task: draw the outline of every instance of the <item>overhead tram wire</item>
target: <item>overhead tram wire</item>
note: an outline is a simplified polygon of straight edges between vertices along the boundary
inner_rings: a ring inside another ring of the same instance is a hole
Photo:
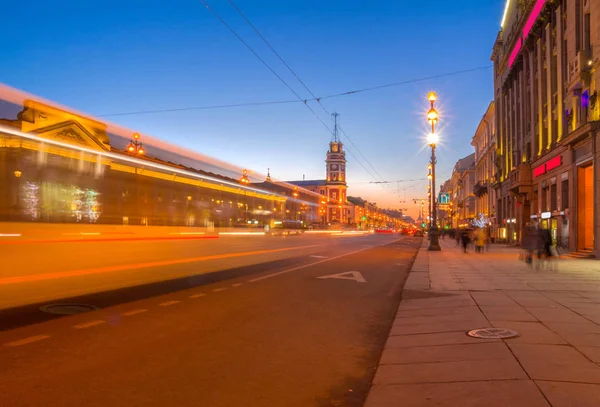
[[[327,129],[330,134],[332,134],[332,130],[323,121],[317,114],[308,104],[306,99],[302,99],[298,93],[279,75],[274,70],[271,66],[252,49],[249,44],[214,11],[204,0],[199,0],[205,7],[209,11],[232,33],[251,51],[253,55],[263,63],[300,101],[302,101],[304,104],[319,121]],[[365,170],[372,178],[377,179],[350,150],[347,150]],[[314,96],[312,92],[308,91]]]
[[[176,112],[198,110],[218,109],[235,107],[254,106],[297,103],[300,102],[297,100],[282,100],[278,101],[253,102],[219,105],[215,105],[199,106],[179,108],[163,109],[147,110],[131,112],[127,112],[108,114],[100,114],[94,116],[98,117],[119,116],[148,114],[161,113]]]
[[[331,116],[331,114],[321,101],[311,90],[299,76],[283,58],[274,48],[258,29],[233,1],[234,0],[228,0],[229,3],[254,31],[265,44],[275,55],[279,60],[290,72],[296,79],[312,97],[318,103],[328,116]],[[357,152],[367,164],[375,173],[382,182],[384,179],[344,130],[338,125],[340,130],[352,145]],[[355,156],[353,157],[359,162],[361,161]],[[374,180],[378,178],[373,176]],[[388,185],[384,185],[385,188]]]
[[[490,66],[450,72],[433,76],[414,79],[371,87],[367,88],[319,97],[315,97],[307,99],[294,100],[262,101],[221,105],[191,106],[178,108],[158,109],[127,112],[122,112],[103,114],[96,114],[95,117],[105,117],[148,114],[165,113],[184,111],[217,109],[222,108],[230,108],[250,106],[271,105],[280,104],[303,103],[314,101],[318,102],[323,99],[343,96],[394,86],[399,86],[439,78],[453,76],[485,69],[489,69],[493,66]]]
[[[238,40],[243,43],[250,52],[269,69],[269,71],[293,93],[298,99],[304,103],[304,104],[331,134],[331,130],[329,127],[316,113],[298,93],[279,75],[277,73],[264,59],[260,57],[248,43],[230,26],[207,4],[205,0],[199,0],[211,14],[217,18],[231,33],[235,35]]]

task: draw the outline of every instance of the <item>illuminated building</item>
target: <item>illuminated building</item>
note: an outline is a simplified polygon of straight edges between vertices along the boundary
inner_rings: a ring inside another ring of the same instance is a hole
[[[598,179],[598,169],[593,165],[596,155],[600,107],[597,102],[598,64],[598,53],[600,49],[600,2],[596,0],[508,0],[502,21],[502,25],[493,48],[495,110],[497,134],[497,158],[492,186],[497,190],[496,213],[497,220],[507,231],[508,241],[520,241],[524,226],[531,221],[549,228],[555,240],[573,250],[588,250],[598,252],[599,244],[594,232],[600,225],[599,213],[594,208],[594,185]]]
[[[495,115],[494,102],[491,102],[487,110],[479,124],[473,137],[471,143],[475,150],[475,178],[476,182],[473,189],[476,200],[475,211],[478,216],[483,215],[483,217],[490,220],[490,236],[497,237],[497,224],[495,220],[495,189],[491,188],[490,186],[494,176],[494,168],[496,148]]]
[[[357,222],[356,218],[352,218],[353,210],[352,204],[347,201],[346,159],[343,145],[338,135],[337,114],[333,113],[336,119],[333,136],[326,155],[326,180],[314,180],[288,181],[290,183],[317,193],[326,199],[325,210],[321,217],[321,222],[329,224],[333,223],[348,224],[353,224]]]
[[[285,219],[291,211],[298,211],[307,219],[316,216],[319,199],[317,195],[305,190],[292,200],[289,195],[239,182],[237,178],[216,173],[220,169],[213,164],[195,159],[180,152],[178,148],[169,151],[146,142],[142,150],[140,139],[145,137],[132,132],[129,139],[110,132],[110,125],[37,101],[29,99],[22,102],[0,100],[0,157],[0,221],[59,222],[80,222],[128,225],[226,227],[264,227],[279,219]]]

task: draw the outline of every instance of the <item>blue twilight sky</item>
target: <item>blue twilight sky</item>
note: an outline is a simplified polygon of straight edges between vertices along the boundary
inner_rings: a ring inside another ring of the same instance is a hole
[[[32,0],[3,3],[3,20],[0,26],[0,82],[92,114],[103,114],[197,106],[296,99],[294,95],[197,0],[166,1],[162,0],[46,1]],[[459,1],[355,0],[236,0],[236,4],[318,97],[366,87],[491,65],[489,60],[504,6],[504,0],[463,0]],[[422,137],[426,132],[427,91],[437,90],[444,140],[438,151],[438,172],[440,182],[448,176],[456,160],[473,152],[469,140],[493,96],[492,68],[464,74],[323,100],[326,109],[339,112],[342,127],[386,182],[424,177],[428,158]],[[302,103],[107,117],[110,121],[262,173],[269,167],[275,179],[324,179],[324,157],[331,135]],[[388,187],[368,183],[375,179],[348,153],[349,194],[362,196],[383,206],[406,208],[415,216],[413,205],[399,201],[426,195],[426,181],[401,183],[399,198],[396,183]],[[225,0],[206,0],[304,99],[310,96]],[[332,122],[318,104],[310,104],[326,124]],[[343,137],[346,147],[361,159],[353,146]]]

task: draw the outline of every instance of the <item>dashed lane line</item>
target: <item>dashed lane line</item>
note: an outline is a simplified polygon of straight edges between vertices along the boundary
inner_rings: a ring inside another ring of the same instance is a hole
[[[223,288],[218,288],[211,290],[214,292],[220,292],[226,290],[226,288],[225,288],[221,287]]]
[[[31,343],[40,341],[46,339],[50,337],[49,335],[36,335],[19,340],[11,342],[5,343],[4,345],[8,347],[13,347],[25,345]]]
[[[165,307],[169,306],[174,305],[181,302],[182,301],[177,300],[173,300],[171,301],[167,301],[159,304],[159,306]]]
[[[236,283],[231,285],[233,286],[231,287],[238,287],[243,285],[243,283]]]
[[[204,293],[198,293],[200,294],[195,294],[188,297],[188,298],[193,299],[200,298],[206,296],[206,294]]]
[[[72,326],[74,327],[72,328],[79,329],[84,329],[99,325],[104,323],[107,321],[101,320],[94,320],[88,322]]]
[[[121,314],[124,316],[131,316],[143,313],[147,311],[147,309],[137,309],[132,311],[124,312]]]

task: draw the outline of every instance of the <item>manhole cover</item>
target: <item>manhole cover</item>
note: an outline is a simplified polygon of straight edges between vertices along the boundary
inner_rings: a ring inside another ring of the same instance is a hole
[[[66,303],[59,303],[57,304],[50,304],[40,307],[41,311],[54,314],[65,315],[72,315],[76,314],[89,312],[94,311],[100,309],[93,305],[86,304]]]
[[[467,334],[472,337],[478,338],[489,339],[504,339],[511,338],[519,336],[518,332],[514,330],[503,328],[482,328],[469,331]]]

